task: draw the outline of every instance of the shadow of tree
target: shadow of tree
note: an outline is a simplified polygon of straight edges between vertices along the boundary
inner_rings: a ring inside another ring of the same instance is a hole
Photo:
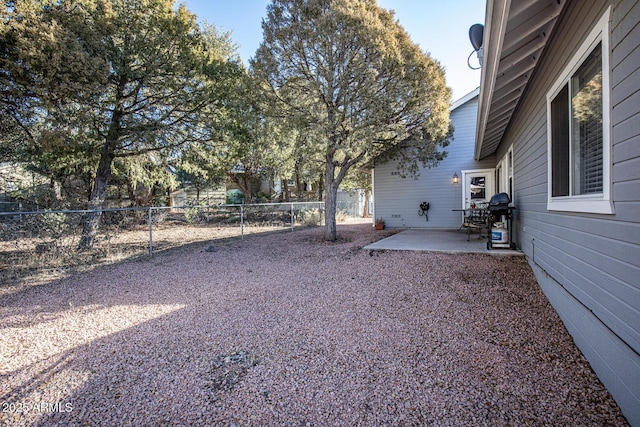
[[[125,293],[116,286],[111,295],[105,295],[100,307],[87,306],[56,311],[57,304],[47,307],[34,306],[35,311],[48,314],[44,322],[13,323],[9,328],[28,330],[41,329],[44,334],[37,342],[48,341],[44,347],[60,344],[58,340],[74,340],[63,352],[37,353],[33,362],[8,372],[3,369],[0,401],[45,404],[47,408],[59,403],[58,409],[71,405],[73,413],[31,409],[31,413],[3,420],[8,424],[63,425],[125,425],[190,424],[195,419],[211,419],[211,405],[221,394],[228,393],[257,361],[252,352],[246,351],[247,343],[235,341],[236,334],[228,331],[226,326],[239,323],[231,312],[219,313],[209,300],[197,302],[197,295],[176,290],[175,294],[152,297],[132,292]],[[90,328],[117,329],[117,331],[97,338],[74,339],[71,335],[81,335],[83,324]],[[64,320],[71,317],[79,329],[68,328],[56,338],[46,334],[47,326],[65,324]],[[144,318],[152,317],[141,322],[108,316],[127,316],[126,311],[137,317],[145,310],[149,312]],[[241,352],[244,360],[224,364],[225,359]],[[91,321],[93,315],[100,316],[100,322]],[[116,323],[115,328],[101,322]],[[155,311],[160,315],[150,316]]]

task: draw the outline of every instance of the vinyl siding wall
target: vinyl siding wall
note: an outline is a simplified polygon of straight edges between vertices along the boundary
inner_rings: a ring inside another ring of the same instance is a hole
[[[396,168],[397,162],[390,162],[374,165],[374,214],[376,218],[384,218],[386,226],[392,228],[404,228],[408,227],[450,229],[458,228],[461,224],[462,216],[461,212],[452,212],[452,209],[460,209],[462,205],[462,170],[493,168],[495,164],[495,157],[490,157],[478,162],[474,161],[473,156],[478,100],[477,96],[451,111],[451,120],[454,127],[454,140],[444,149],[449,154],[436,168],[422,169],[418,179],[400,177]],[[420,202],[430,202],[429,219],[418,215]],[[456,186],[451,182],[455,172],[461,181]]]
[[[514,144],[514,202],[518,208],[515,212],[517,241],[528,257],[540,284],[596,372],[618,402],[632,425],[640,425],[640,71],[640,0],[605,1],[585,0],[569,2],[546,49],[498,150],[497,157],[501,159],[510,144]],[[612,180],[612,196],[615,214],[607,215],[547,211],[547,146],[546,95],[579,46],[610,4],[612,8],[610,27],[610,41]]]

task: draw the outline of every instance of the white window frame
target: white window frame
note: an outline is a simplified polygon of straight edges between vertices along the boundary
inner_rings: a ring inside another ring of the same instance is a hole
[[[553,211],[563,211],[608,214],[613,214],[614,210],[611,198],[611,143],[610,72],[610,36],[609,25],[611,8],[610,6],[594,27],[551,88],[546,97],[547,115],[547,142],[548,196],[547,209]],[[560,196],[552,197],[552,127],[551,106],[552,102],[591,53],[598,43],[602,43],[602,83],[603,97],[602,102],[603,138],[603,189],[602,193],[579,195]]]
[[[513,180],[514,171],[513,162],[513,144],[511,144],[504,155],[498,163],[496,167],[496,191],[499,192],[508,193],[510,198],[514,200],[513,188],[514,185]],[[512,184],[510,192],[509,190],[509,182],[510,178]]]

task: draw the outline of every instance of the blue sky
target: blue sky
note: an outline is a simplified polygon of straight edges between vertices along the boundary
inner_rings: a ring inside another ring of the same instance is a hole
[[[484,23],[485,0],[378,0],[378,4],[383,8],[396,10],[396,17],[414,41],[445,67],[447,83],[453,90],[453,100],[458,99],[479,86],[480,70],[470,70],[467,65],[467,59],[472,50],[468,37],[469,27],[476,23]],[[239,47],[239,54],[245,63],[253,56],[262,39],[261,21],[266,15],[266,7],[270,0],[183,0],[189,10],[198,15],[199,19],[207,21],[226,31],[232,31],[232,38]],[[477,59],[474,53],[470,61],[473,66],[477,66]]]

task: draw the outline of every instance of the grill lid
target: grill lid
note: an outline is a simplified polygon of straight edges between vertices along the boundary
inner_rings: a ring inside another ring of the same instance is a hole
[[[508,205],[511,201],[509,195],[506,193],[497,193],[491,197],[489,204],[490,208],[492,206],[504,206]]]

